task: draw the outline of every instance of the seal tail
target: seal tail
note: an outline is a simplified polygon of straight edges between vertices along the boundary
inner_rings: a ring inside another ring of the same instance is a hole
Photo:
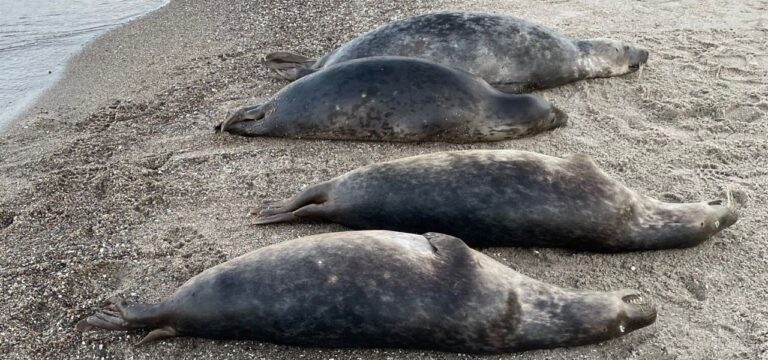
[[[96,312],[92,315],[80,321],[76,325],[76,329],[81,332],[99,329],[115,331],[124,331],[147,328],[154,328],[150,333],[140,340],[139,345],[152,341],[177,335],[176,330],[170,326],[165,326],[157,327],[161,322],[158,314],[156,305],[136,304],[129,305],[122,299],[115,297],[108,300],[104,308]]]
[[[310,67],[317,61],[302,55],[288,52],[274,52],[267,55],[264,60],[264,65],[275,72],[276,77],[289,81],[293,81],[317,71]]]
[[[328,200],[328,190],[331,186],[331,182],[325,182],[308,188],[292,198],[284,201],[273,203],[261,208],[254,208],[250,210],[251,215],[256,215],[256,220],[253,225],[261,225],[274,223],[294,221],[298,218],[308,218],[322,216],[323,212],[323,206]]]

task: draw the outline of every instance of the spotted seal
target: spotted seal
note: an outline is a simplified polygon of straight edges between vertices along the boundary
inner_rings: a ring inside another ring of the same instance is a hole
[[[249,339],[300,346],[414,348],[473,353],[495,353],[588,344],[615,338],[653,323],[656,318],[655,306],[636,290],[623,290],[610,292],[570,291],[529,278],[468,247],[459,238],[435,233],[421,235],[384,231],[354,231],[310,236],[265,247],[206,270],[188,281],[162,302],[156,304],[128,303],[118,298],[111,299],[108,306],[76,324],[81,331],[96,328],[111,330],[152,329],[141,343],[173,336],[189,336],[218,339]]]
[[[517,93],[544,88],[548,88],[584,79],[616,76],[634,72],[647,62],[648,51],[617,40],[601,38],[585,40],[574,39],[560,34],[552,30],[516,17],[478,13],[454,12],[445,12],[415,16],[387,24],[360,36],[350,41],[316,61],[301,55],[288,52],[277,52],[266,55],[265,64],[281,77],[292,81],[324,68],[347,61],[366,57],[392,55],[422,58],[465,70],[479,76],[493,86],[503,91]]]
[[[567,121],[567,115],[539,96],[505,94],[494,89],[481,79],[466,72],[419,59],[399,57],[373,57],[345,62],[303,78],[283,88],[267,103],[241,109],[217,126],[217,130],[248,136],[259,136],[359,140],[471,142],[504,140],[533,134],[564,125]]]
[[[327,220],[357,229],[384,229],[418,233],[434,231],[459,237],[472,246],[519,246],[562,247],[574,249],[609,252],[687,247],[699,244],[737,221],[737,212],[722,200],[692,203],[664,203],[633,191],[600,170],[588,156],[580,155],[558,158],[530,152],[510,150],[476,150],[434,153],[365,166],[328,181],[309,187],[291,199],[253,211],[257,215],[256,224],[265,224],[302,219]]]

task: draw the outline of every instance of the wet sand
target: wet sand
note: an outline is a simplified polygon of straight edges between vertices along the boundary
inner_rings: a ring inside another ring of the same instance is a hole
[[[655,298],[660,315],[656,324],[619,339],[591,346],[510,354],[498,358],[564,359],[585,358],[626,359],[683,359],[768,358],[768,231],[765,227],[768,196],[768,20],[767,1],[650,1],[616,4],[611,1],[373,1],[198,1],[176,0],[164,8],[99,38],[72,61],[63,80],[0,140],[0,352],[14,358],[302,358],[313,359],[376,358],[459,358],[468,356],[424,351],[308,349],[254,342],[172,339],[140,347],[134,345],[144,333],[76,332],[73,325],[114,294],[136,300],[158,301],[203,269],[256,248],[310,234],[345,229],[332,224],[292,224],[252,227],[247,207],[287,197],[306,186],[372,162],[443,150],[514,148],[558,156],[576,152],[591,155],[600,167],[635,190],[666,201],[694,201],[723,198],[730,190],[742,213],[740,222],[701,245],[691,249],[609,255],[546,249],[493,248],[483,251],[526,275],[563,287],[601,290],[636,288]],[[232,108],[265,100],[286,83],[271,79],[259,60],[268,52],[288,49],[316,57],[384,22],[416,14],[450,9],[498,12],[527,18],[575,37],[613,37],[649,48],[651,57],[643,72],[617,78],[590,80],[539,92],[569,113],[569,127],[522,140],[466,145],[309,141],[261,138],[249,139],[213,133],[212,128]]]

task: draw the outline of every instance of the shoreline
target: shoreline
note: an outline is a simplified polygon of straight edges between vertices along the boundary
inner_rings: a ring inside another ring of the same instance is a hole
[[[143,14],[131,17],[122,22],[109,25],[111,28],[79,45],[79,49],[68,55],[63,65],[60,65],[51,71],[49,69],[49,75],[53,76],[44,87],[27,93],[24,97],[19,99],[14,105],[15,113],[14,115],[0,121],[0,135],[4,131],[14,126],[21,119],[29,116],[31,111],[39,105],[45,95],[53,89],[58,83],[64,79],[68,68],[77,55],[87,50],[92,43],[108,33],[150,14],[168,4],[172,0],[164,0],[166,3],[158,7]]]
[[[562,287],[587,290],[637,289],[653,297],[660,311],[656,324],[618,339],[594,345],[487,357],[521,359],[573,358],[644,359],[761,357],[768,355],[768,318],[765,273],[768,268],[768,232],[759,220],[768,218],[768,176],[763,169],[768,160],[768,96],[765,81],[768,70],[767,25],[753,19],[763,16],[747,2],[728,10],[713,0],[654,5],[600,1],[585,4],[574,2],[424,1],[362,2],[277,0],[264,4],[243,0],[175,1],[98,37],[69,61],[64,75],[26,114],[0,135],[0,287],[0,352],[15,358],[109,358],[208,357],[225,359],[246,357],[326,359],[331,358],[465,358],[459,354],[390,349],[311,349],[248,341],[217,341],[179,337],[140,347],[133,346],[145,333],[76,332],[73,326],[113,294],[150,303],[161,299],[201,270],[263,246],[317,233],[347,230],[333,224],[296,224],[254,227],[246,209],[263,201],[287,198],[302,188],[369,163],[431,152],[464,149],[519,149],[557,156],[578,152],[590,155],[605,172],[637,191],[661,200],[701,201],[720,198],[731,190],[743,213],[738,223],[700,246],[688,249],[606,255],[551,249],[490,248],[482,251],[527,276]],[[436,143],[414,144],[246,138],[212,133],[212,126],[231,109],[268,98],[286,84],[272,79],[259,61],[269,51],[289,50],[316,57],[360,33],[393,19],[445,9],[498,12],[523,17],[578,37],[613,37],[642,45],[652,52],[643,74],[579,82],[539,93],[569,113],[569,126],[539,136],[495,143],[460,145]]]

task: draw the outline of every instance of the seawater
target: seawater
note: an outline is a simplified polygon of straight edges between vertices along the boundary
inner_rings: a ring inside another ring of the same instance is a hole
[[[0,130],[23,112],[40,94],[53,85],[60,76],[68,60],[91,40],[111,29],[165,5],[170,0],[0,0]]]

